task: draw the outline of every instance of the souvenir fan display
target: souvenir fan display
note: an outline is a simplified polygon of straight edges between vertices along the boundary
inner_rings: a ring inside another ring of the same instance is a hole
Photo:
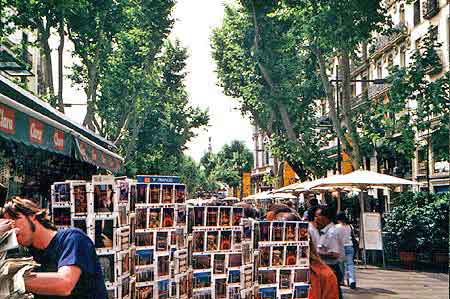
[[[52,200],[51,208],[53,220],[58,228],[75,227],[84,231],[92,240],[95,246],[103,272],[109,299],[134,299],[135,292],[134,257],[136,251],[134,245],[134,230],[135,216],[133,204],[133,191],[136,185],[133,181],[126,178],[116,178],[112,176],[94,175],[91,182],[79,181],[68,181],[54,183],[51,188]]]
[[[243,208],[227,206],[188,206],[188,231],[191,235],[190,248],[192,255],[191,264],[192,272],[192,287],[193,291],[192,298],[200,299],[215,298],[241,298],[246,299],[254,298],[254,285],[253,278],[254,266],[253,241],[253,224],[247,219],[243,219]]]
[[[309,282],[309,247],[308,222],[290,221],[285,221],[281,222],[273,221],[257,221],[255,225],[258,255],[257,269],[258,298],[273,299],[289,298],[297,299],[308,298]]]
[[[188,253],[186,239],[186,185],[180,184],[180,177],[162,176],[138,175],[136,186],[135,220],[136,270],[136,295],[138,299],[161,298],[189,298],[188,289],[189,274],[188,269]]]

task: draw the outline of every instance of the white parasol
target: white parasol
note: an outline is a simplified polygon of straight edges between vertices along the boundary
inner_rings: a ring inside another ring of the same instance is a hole
[[[382,174],[376,172],[365,170],[358,170],[345,175],[339,175],[330,177],[320,180],[313,181],[310,189],[315,189],[327,187],[332,188],[337,188],[341,187],[365,189],[372,188],[377,188],[394,187],[404,185],[418,185],[419,183],[412,181],[388,175]]]

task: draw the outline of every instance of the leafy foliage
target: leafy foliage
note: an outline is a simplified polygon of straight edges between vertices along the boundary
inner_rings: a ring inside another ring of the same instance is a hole
[[[177,41],[169,42],[168,37],[173,24],[172,11],[175,4],[175,0],[110,0],[100,1],[92,0],[70,1],[15,1],[7,1],[15,12],[6,21],[1,23],[0,30],[5,31],[9,25],[8,21],[20,29],[38,30],[39,35],[49,34],[62,27],[74,45],[73,53],[76,63],[73,67],[70,78],[73,84],[86,92],[88,104],[84,125],[115,143],[119,153],[126,158],[126,172],[130,175],[138,173],[163,174],[181,174],[188,182],[190,191],[195,191],[204,177],[199,165],[183,154],[187,144],[194,136],[193,130],[207,124],[208,116],[205,111],[192,107],[189,103],[185,85],[187,52]],[[46,45],[38,43],[39,48]],[[40,30],[40,21],[44,29]]]
[[[151,77],[149,88],[142,90],[142,98],[136,104],[140,110],[135,112],[135,117],[123,137],[123,141],[119,145],[122,153],[127,159],[130,168],[141,173],[168,173],[169,169],[164,167],[174,167],[180,163],[186,143],[194,136],[193,129],[207,124],[208,118],[206,113],[189,105],[184,83],[185,73],[186,50],[177,44],[173,45],[168,43],[164,52],[158,59],[156,77]],[[118,119],[111,119],[109,123],[117,123]]]
[[[447,250],[448,242],[448,212],[450,200],[450,193],[438,194],[421,193],[405,192],[393,201],[393,208],[391,212],[387,217],[384,229],[387,234],[387,246],[393,247],[405,251],[426,251],[430,250],[438,251]]]
[[[319,99],[323,94],[320,87],[318,77],[314,76],[315,58],[310,54],[299,49],[293,41],[287,24],[269,16],[275,8],[275,2],[254,1],[254,10],[248,2],[244,1],[243,5],[234,5],[226,6],[224,22],[221,27],[214,29],[212,37],[213,57],[216,61],[219,84],[224,90],[225,94],[234,97],[240,101],[242,113],[251,117],[254,123],[264,130],[271,138],[271,149],[280,158],[289,162],[300,176],[321,175],[329,165],[325,166],[319,161],[327,161],[326,157],[319,152],[320,137],[315,129],[317,125],[315,101]]]
[[[208,152],[202,157],[200,163],[205,176],[205,180],[204,191],[210,191],[217,190],[220,183],[235,188],[241,186],[243,174],[245,172],[250,172],[253,165],[253,153],[247,148],[243,142],[235,140],[228,144],[224,145],[220,151],[216,154]]]

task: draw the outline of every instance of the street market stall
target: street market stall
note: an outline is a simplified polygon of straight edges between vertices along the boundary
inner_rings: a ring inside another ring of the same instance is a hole
[[[118,173],[123,162],[123,158],[114,153],[115,146],[105,139],[71,120],[48,104],[4,77],[0,75],[0,182],[7,188],[7,196],[20,195],[35,199],[40,202],[42,206],[46,206],[50,197],[50,186],[53,182],[71,179],[85,179],[98,172]]]

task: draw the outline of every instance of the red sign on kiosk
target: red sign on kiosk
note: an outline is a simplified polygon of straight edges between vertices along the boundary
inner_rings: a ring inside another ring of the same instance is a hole
[[[0,105],[0,131],[2,131],[9,134],[14,134],[15,132],[15,114],[14,110],[7,108],[6,106]]]
[[[36,143],[41,144],[43,143],[44,129],[44,124],[34,119],[30,118],[29,121],[29,137],[30,141]]]
[[[64,150],[64,132],[55,129],[53,136],[53,139],[54,147],[59,150],[62,151]]]

